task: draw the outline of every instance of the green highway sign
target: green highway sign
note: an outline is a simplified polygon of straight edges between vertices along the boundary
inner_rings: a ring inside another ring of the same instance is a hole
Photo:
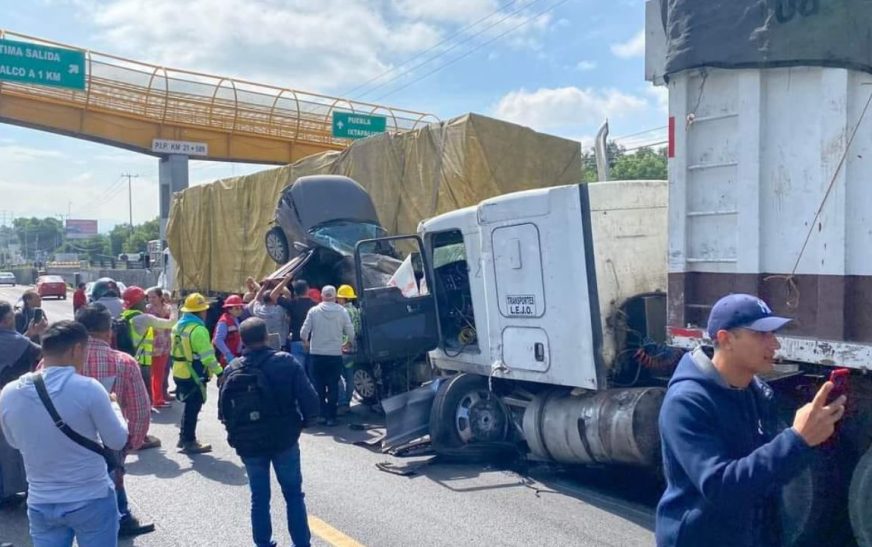
[[[0,39],[0,81],[7,81],[80,90],[85,90],[85,55],[83,51],[66,49],[19,41]]]
[[[333,112],[332,129],[333,136],[337,138],[343,138],[354,139],[363,138],[386,132],[386,117],[351,113],[347,112]]]

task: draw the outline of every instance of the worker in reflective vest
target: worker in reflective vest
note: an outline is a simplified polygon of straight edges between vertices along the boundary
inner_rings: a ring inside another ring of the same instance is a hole
[[[237,295],[230,295],[224,302],[223,306],[224,312],[221,316],[216,326],[213,341],[213,345],[218,351],[218,360],[224,368],[235,358],[242,354],[242,345],[239,330],[239,318],[242,314],[245,305],[242,298]]]
[[[152,383],[152,368],[154,349],[155,330],[169,330],[174,327],[175,321],[168,319],[163,319],[145,312],[147,305],[147,296],[145,291],[137,286],[130,286],[123,293],[124,310],[121,315],[121,319],[129,325],[130,335],[134,350],[133,356],[137,360],[151,401],[153,402]]]
[[[206,385],[212,375],[218,376],[222,373],[222,369],[215,355],[209,334],[204,321],[209,304],[201,294],[193,293],[187,297],[181,310],[184,314],[173,329],[171,354],[173,379],[177,387],[177,396],[184,404],[178,447],[183,453],[196,454],[212,451],[211,445],[199,443],[196,438],[196,426],[199,412],[206,400]]]

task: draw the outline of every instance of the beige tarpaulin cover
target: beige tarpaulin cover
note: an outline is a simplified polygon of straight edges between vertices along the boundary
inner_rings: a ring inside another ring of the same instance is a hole
[[[438,214],[475,204],[490,197],[521,190],[580,182],[582,169],[579,143],[535,132],[531,129],[474,114],[398,135],[381,135],[356,142],[343,152],[332,152],[309,157],[287,166],[190,188],[176,195],[172,204],[167,232],[168,244],[176,263],[176,281],[179,289],[209,292],[240,292],[247,275],[262,278],[277,268],[265,251],[264,237],[272,222],[278,199],[283,188],[302,176],[317,174],[335,174],[348,176],[360,183],[372,196],[382,225],[392,234],[415,233],[419,221]]]

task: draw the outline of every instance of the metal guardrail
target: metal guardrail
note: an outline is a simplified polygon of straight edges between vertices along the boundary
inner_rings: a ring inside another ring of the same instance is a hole
[[[0,90],[4,94],[26,96],[43,102],[74,106],[85,110],[186,127],[217,129],[233,134],[254,135],[342,148],[350,141],[332,137],[332,113],[336,111],[387,116],[389,133],[407,131],[439,120],[434,115],[373,104],[190,71],[163,67],[84,49],[86,57],[86,86],[84,91],[79,91],[0,81]],[[11,39],[80,50],[73,46],[0,29],[0,38]]]

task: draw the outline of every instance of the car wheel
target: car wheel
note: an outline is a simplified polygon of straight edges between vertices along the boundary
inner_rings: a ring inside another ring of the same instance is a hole
[[[289,245],[286,237],[280,226],[273,226],[266,234],[265,239],[266,249],[268,254],[273,260],[279,264],[286,264],[289,260]]]
[[[377,380],[373,374],[371,367],[362,365],[356,365],[354,369],[353,376],[354,391],[357,395],[362,403],[368,405],[376,404],[379,401]]]

